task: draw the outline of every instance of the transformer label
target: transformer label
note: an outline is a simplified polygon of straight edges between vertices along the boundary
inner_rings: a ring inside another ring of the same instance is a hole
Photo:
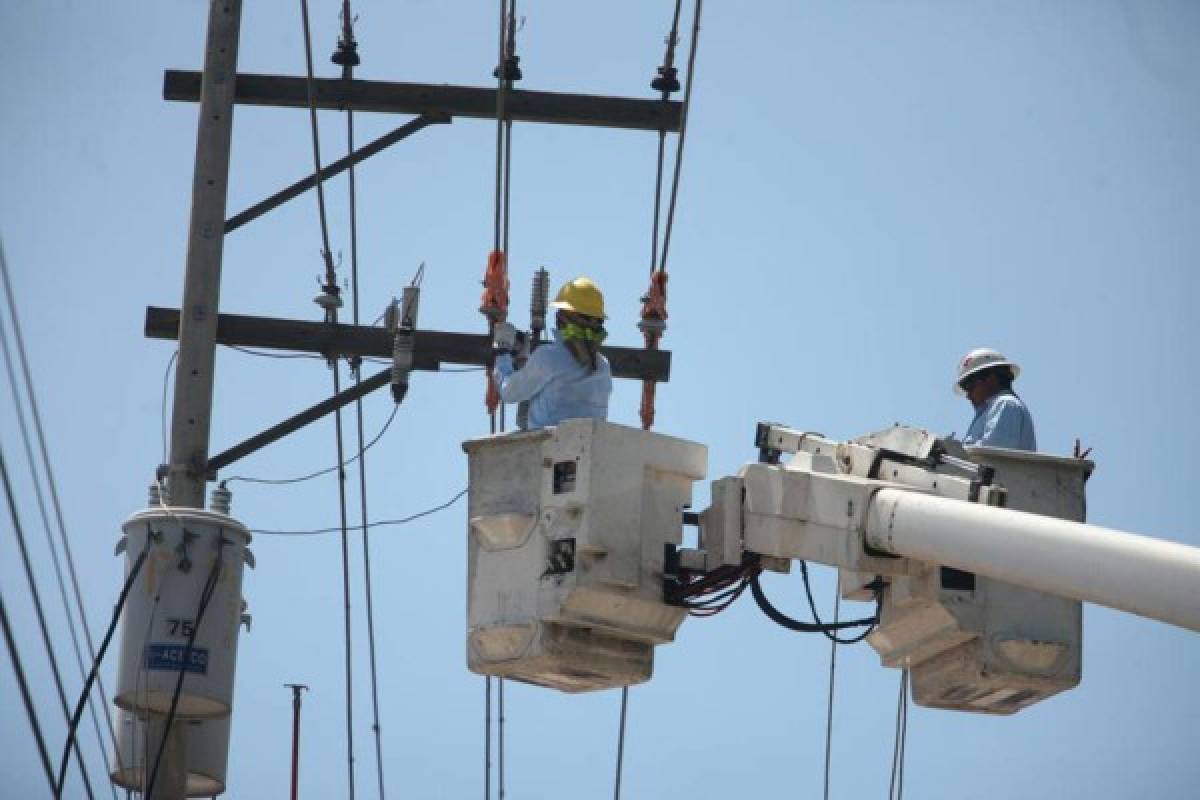
[[[184,670],[190,673],[206,675],[210,652],[205,648],[192,647],[187,663],[184,664],[185,645],[173,644],[148,644],[145,651],[145,668],[151,670],[174,671]]]

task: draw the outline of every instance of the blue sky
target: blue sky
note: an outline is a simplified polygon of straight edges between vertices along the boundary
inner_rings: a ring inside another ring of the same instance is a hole
[[[1200,518],[1191,502],[1200,326],[1195,309],[1200,212],[1200,8],[1188,2],[710,3],[706,6],[670,282],[672,382],[659,390],[659,430],[708,444],[712,479],[753,458],[753,423],[767,418],[845,438],[900,421],[962,433],[971,410],[949,391],[956,357],[978,344],[1002,348],[1025,367],[1018,387],[1033,409],[1043,450],[1066,454],[1077,436],[1096,449],[1088,506],[1092,522],[1200,545]],[[180,303],[197,110],[161,100],[162,69],[200,66],[207,3],[49,1],[1,4],[0,224],[93,632],[106,622],[123,573],[112,551],[123,519],[138,508],[161,451],[161,391],[171,344],[142,338],[144,306]],[[1194,755],[1200,646],[1195,634],[1091,606],[1086,609],[1083,685],[1014,717],[998,719],[912,709],[905,789],[915,798],[1187,796],[1200,775]],[[744,600],[720,618],[687,621],[674,644],[659,649],[654,680],[631,691],[625,797],[812,796],[822,788],[827,643],[782,631]],[[483,681],[465,670],[465,509],[461,506],[408,527],[381,529],[371,537],[388,794],[395,796],[471,796],[482,789]],[[288,785],[290,682],[307,682],[301,785],[306,796],[345,796],[340,547],[337,537],[259,538],[245,588],[255,626],[241,641],[230,769],[230,797],[280,796]],[[515,317],[523,321],[528,275],[545,264],[556,281],[590,273],[607,289],[613,344],[636,344],[637,300],[647,279],[655,137],[645,133],[520,124],[513,135],[512,253]],[[424,260],[423,328],[481,331],[477,286],[491,245],[494,126],[462,119],[415,135],[359,169],[360,293],[370,321]],[[646,97],[671,9],[668,2],[565,3],[528,0],[519,45],[526,88]],[[387,437],[368,455],[371,517],[401,517],[449,498],[466,485],[461,441],[487,431],[480,374],[419,374]],[[511,798],[606,797],[611,793],[619,692],[574,697],[512,684],[507,693],[506,783]],[[495,3],[356,1],[363,78],[488,85],[495,58]],[[315,198],[310,193],[227,238],[221,304],[229,312],[318,320],[315,278],[322,270]],[[840,650],[833,758],[834,797],[881,796],[887,789],[897,676],[865,645]],[[319,361],[271,360],[220,351],[212,442],[218,450],[327,395],[331,377]],[[228,209],[242,209],[311,169],[307,116],[298,110],[238,108]],[[234,514],[253,528],[322,528],[338,519],[333,478],[289,488],[235,484]],[[300,75],[304,55],[297,3],[246,3],[240,70]],[[0,579],[54,753],[64,733],[7,519],[0,537]],[[0,432],[69,687],[79,686],[10,400],[0,404]],[[13,796],[41,796],[43,783],[8,666],[0,668],[0,770]],[[240,463],[230,474],[289,476],[333,464],[333,429],[326,421]],[[362,796],[374,796],[360,540],[354,537],[357,779]],[[332,77],[339,2],[311,0],[319,71]],[[331,239],[349,262],[345,180],[329,183]],[[800,614],[804,597],[796,575],[769,582],[778,603]],[[637,385],[615,390],[612,419],[636,425]],[[344,119],[321,115],[326,160],[344,150]],[[358,115],[360,142],[392,129],[398,118]],[[364,403],[368,436],[388,417],[386,392]],[[86,720],[82,739],[95,782],[102,780],[97,744]],[[832,602],[831,572],[819,569],[817,597]]]

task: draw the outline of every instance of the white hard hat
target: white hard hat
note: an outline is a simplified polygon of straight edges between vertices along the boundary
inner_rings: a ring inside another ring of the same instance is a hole
[[[957,377],[953,386],[954,392],[959,395],[966,395],[961,385],[962,381],[970,376],[993,367],[1006,366],[1011,370],[1014,380],[1020,373],[1020,367],[997,350],[986,348],[978,348],[965,355],[958,363]]]

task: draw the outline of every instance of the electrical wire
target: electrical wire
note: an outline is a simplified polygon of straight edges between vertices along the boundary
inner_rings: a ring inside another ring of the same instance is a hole
[[[377,434],[351,458],[339,464],[297,477],[276,479],[245,476],[233,476],[223,480],[222,484],[241,482],[270,485],[282,485],[298,483],[313,479],[330,473],[357,461],[386,434],[398,412],[398,406],[394,406],[388,418]]]
[[[146,798],[151,798],[172,725],[175,719],[189,662],[193,653],[195,640],[220,576],[225,542],[223,528],[218,528],[217,552],[201,593],[194,623],[183,652],[178,675],[161,737],[148,782],[144,794]]]
[[[505,102],[512,87],[513,77],[508,70],[510,56],[515,58],[516,0],[500,0],[498,59],[496,75],[498,81],[497,100],[496,181],[495,194],[494,249],[503,253],[504,263],[509,263],[509,237],[512,123],[505,113]],[[498,799],[505,800],[504,729],[504,678],[497,678],[497,755]],[[505,406],[501,404],[499,410],[499,432],[505,430]],[[489,414],[492,434],[497,432],[496,414]],[[489,758],[487,781],[490,794],[490,762]],[[490,719],[490,692],[488,692],[489,706],[487,715]]]
[[[349,547],[348,527],[344,470],[339,468],[337,472],[340,522],[344,611],[346,722],[348,793],[349,800],[354,800],[355,791],[353,731],[353,687]],[[311,34],[307,0],[300,0],[306,63],[306,80],[317,194],[319,218],[323,247],[322,253],[326,269],[323,290],[328,295],[336,295],[338,290],[330,246],[323,188],[315,95],[315,80],[313,71]],[[337,459],[339,467],[344,461],[344,448],[340,407],[334,412]],[[340,392],[339,361],[331,359],[334,395]],[[336,304],[324,305],[326,320],[330,325],[337,322]]]
[[[162,438],[162,457],[160,463],[166,464],[168,459],[167,405],[168,401],[170,376],[178,357],[178,348],[172,352],[164,371],[160,423]]]
[[[889,800],[902,800],[906,746],[908,707],[908,689],[910,678],[909,668],[904,668],[901,672],[899,687],[891,776],[889,787]]]
[[[492,679],[491,675],[485,675],[485,712],[484,716],[485,726],[485,734],[484,741],[485,745],[484,772],[484,787],[485,791],[484,796],[485,800],[490,800],[491,792],[491,754],[492,750],[491,741]]]
[[[2,346],[5,369],[24,453],[32,481],[36,501],[53,567],[60,600],[67,623],[76,664],[82,680],[86,674],[77,626],[69,600],[57,546],[54,537],[41,482],[38,478],[38,468],[31,445],[28,422],[25,415],[7,339],[0,328],[0,346]],[[107,773],[112,772],[106,745],[94,703],[89,701],[90,717]],[[116,747],[116,740],[105,699],[104,711],[108,720],[109,735],[119,762],[120,754]],[[113,794],[115,800],[115,788]]]
[[[310,116],[311,140],[312,144],[320,226],[323,247],[322,254],[326,268],[326,283],[336,285],[328,229],[321,165],[319,131],[315,101],[315,79],[313,69],[312,51],[308,4],[307,0],[300,0],[306,60],[306,81],[307,97]]]
[[[61,797],[72,744],[75,740],[76,730],[89,695],[91,686],[96,677],[111,640],[133,584],[141,570],[148,555],[151,543],[151,537],[148,529],[145,545],[132,566],[121,591],[108,628],[103,638],[97,658],[93,663],[83,687],[74,712],[71,716],[55,788],[55,797]]]
[[[353,667],[352,660],[351,597],[348,514],[346,496],[346,477],[344,469],[338,468],[337,478],[340,524],[344,607],[345,670],[347,745],[349,800],[355,800],[354,774],[353,719]],[[344,460],[344,446],[341,408],[334,412],[337,461],[340,465]],[[335,396],[340,393],[340,365],[335,361],[332,365],[333,392]],[[364,533],[367,524],[364,520],[363,527]]]
[[[242,347],[238,344],[222,344],[221,347],[225,347],[248,355],[256,355],[262,359],[315,359],[319,361],[324,361],[324,356],[320,356],[312,353],[268,353],[264,350],[257,350],[252,348]]]
[[[371,566],[368,529],[363,527],[361,531],[364,563],[365,593],[369,654],[369,664],[378,790],[380,800],[385,797],[385,786],[381,734]],[[351,293],[352,321],[355,326],[360,325],[356,176],[355,167],[352,162],[348,170],[348,191],[351,267]],[[337,53],[342,56],[343,80],[353,80],[353,68],[359,62],[353,28],[355,18],[352,13],[350,0],[343,0],[341,14],[342,31]],[[364,526],[368,523],[367,481],[365,458],[359,458],[359,485],[360,519]],[[359,455],[364,454],[369,445],[365,446],[362,399],[358,397],[355,401],[356,430]],[[347,154],[352,154],[355,148],[354,125],[354,111],[347,106],[346,111]],[[351,361],[351,372],[356,387],[361,383],[360,361]]]
[[[667,603],[687,608],[689,615],[700,617],[714,616],[727,608],[735,602],[749,584],[749,580],[762,569],[755,558],[741,565],[723,566],[703,574],[685,571],[672,582],[667,583],[664,588],[664,598]]]
[[[48,486],[58,534],[72,588],[73,597],[89,655],[94,660],[96,652],[85,612],[82,593],[65,523],[53,468],[46,442],[46,438],[20,324],[6,256],[2,239],[0,239],[0,276],[3,282],[16,351],[20,362],[25,392],[28,399],[44,475]],[[101,698],[101,705],[108,723],[110,736],[115,744],[115,735],[108,706],[107,694],[102,678],[97,684]],[[101,749],[107,769],[108,763],[106,749],[102,745]],[[74,636],[74,622],[68,622]],[[82,657],[77,662],[82,665]],[[71,620],[69,612],[66,617]]]
[[[55,781],[45,740],[29,689],[25,673],[11,628],[2,593],[0,593],[0,617],[6,642],[30,726],[34,736],[53,797],[59,797],[61,793],[55,793]]]
[[[838,641],[836,637],[830,637],[830,659],[827,704],[826,733],[824,767],[823,794],[824,800],[829,800],[830,794],[831,772],[831,759],[836,668],[836,660]],[[841,575],[839,571],[835,586],[833,620],[834,624],[839,621]]]
[[[659,131],[657,151],[655,190],[653,212],[652,234],[650,268],[651,273],[659,269],[658,258],[659,232],[661,212],[662,190],[665,163],[666,129]],[[672,76],[675,48],[678,42],[678,29],[682,5],[682,0],[675,0],[672,24],[666,42],[662,76],[665,80]],[[662,99],[664,103],[668,100],[671,88],[663,88]]]
[[[442,504],[406,517],[395,519],[380,520],[360,525],[348,526],[348,530],[359,530],[365,527],[370,529],[389,526],[400,526],[433,514],[450,507],[467,493],[467,489],[463,489],[448,501]],[[249,529],[254,534],[291,536],[302,536],[317,535],[338,532],[343,529],[339,526],[308,530],[279,530]]]
[[[497,750],[498,796],[499,800],[503,800],[505,796],[504,728],[505,717],[504,708],[504,679],[499,677],[497,691],[497,706],[498,722]]]
[[[629,686],[623,686],[621,694],[621,700],[617,747],[616,770],[614,785],[614,800],[620,800],[625,736],[626,732],[627,708]]]
[[[702,12],[703,0],[696,0],[694,8],[692,33],[689,49],[688,63],[681,117],[670,197],[659,266],[659,271],[665,271],[668,257],[675,215],[684,151],[684,147],[694,79],[695,62]]]
[[[33,571],[22,524],[18,515],[10,478],[3,453],[0,451],[0,472],[12,523],[15,532],[43,643],[50,665],[63,712],[64,720],[69,722],[70,714],[63,682],[49,632],[49,628]],[[94,800],[89,774],[76,740],[75,745],[77,758],[88,796]]]

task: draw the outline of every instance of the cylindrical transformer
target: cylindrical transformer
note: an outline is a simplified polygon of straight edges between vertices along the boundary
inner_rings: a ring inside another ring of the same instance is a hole
[[[231,719],[181,720],[172,724],[172,736],[181,737],[179,741],[163,741],[164,716],[141,717],[129,711],[118,711],[117,726],[117,753],[111,778],[119,787],[135,791],[144,791],[160,747],[166,746],[162,762],[167,765],[172,747],[181,748],[187,757],[173,760],[186,762],[185,791],[186,797],[210,797],[225,792]],[[155,784],[159,792],[165,789],[163,768],[162,764]]]
[[[250,533],[241,523],[223,514],[192,508],[158,507],[136,513],[123,524],[127,575],[143,549],[149,547],[146,559],[128,595],[122,622],[121,654],[115,703],[122,709],[144,714],[169,714],[181,672],[183,679],[175,710],[176,719],[226,718],[231,710],[239,628],[244,607],[242,592],[243,565],[254,562],[248,548]]]

